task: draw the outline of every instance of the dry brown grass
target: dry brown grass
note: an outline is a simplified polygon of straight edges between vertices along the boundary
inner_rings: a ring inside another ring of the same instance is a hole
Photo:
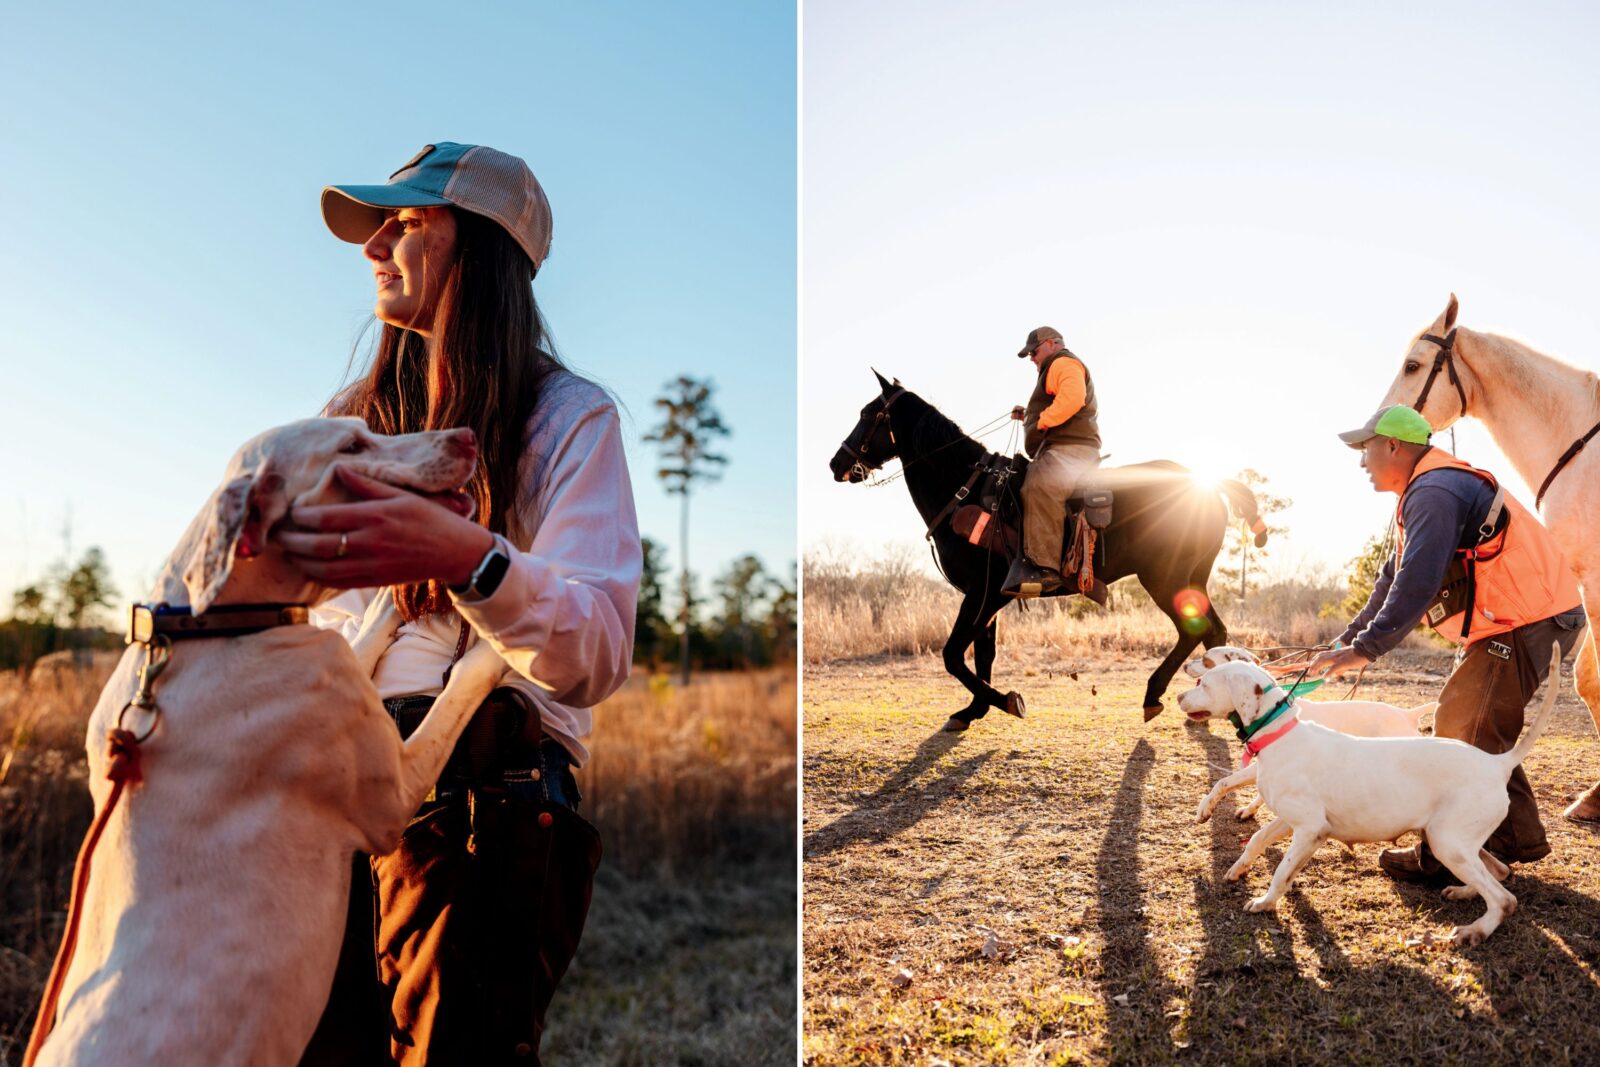
[[[1014,646],[1002,649],[995,669],[1029,697],[1026,721],[993,713],[959,736],[935,732],[965,697],[934,657],[892,657],[807,666],[804,710],[805,1060],[810,1064],[1307,1063],[1596,1063],[1600,1053],[1600,834],[1558,816],[1569,795],[1595,779],[1600,760],[1592,723],[1566,681],[1554,726],[1527,762],[1555,852],[1511,877],[1521,908],[1481,947],[1455,952],[1439,939],[1483,911],[1481,902],[1446,903],[1435,890],[1394,884],[1376,869],[1377,846],[1323,846],[1275,914],[1245,915],[1242,904],[1263,887],[1282,851],[1275,848],[1236,885],[1221,878],[1256,825],[1234,818],[1250,791],[1226,799],[1209,824],[1194,825],[1195,806],[1213,780],[1237,764],[1237,746],[1226,727],[1192,728],[1170,709],[1147,727],[1138,712],[1148,658]],[[1395,653],[1369,672],[1362,691],[1406,705],[1434,697],[1449,665],[1446,653]]]
[[[596,711],[591,764],[578,774],[586,814],[600,829],[607,853],[584,942],[551,1011],[546,1047],[550,1063],[793,1063],[795,1045],[795,927],[796,685],[792,670],[701,676],[686,690],[640,677]],[[15,674],[0,675],[0,925],[0,1065],[21,1051],[63,922],[72,863],[91,814],[85,779],[84,743],[86,720],[117,657],[103,655],[87,665],[46,664],[26,686]]]
[[[960,594],[940,581],[916,574],[896,576],[890,584],[870,569],[845,580],[806,586],[804,652],[807,664],[870,656],[939,652],[948,637],[960,602]],[[1044,599],[1021,606],[1008,604],[999,615],[999,644],[1055,650],[1059,654],[1122,652],[1155,653],[1156,662],[1171,648],[1176,632],[1134,579],[1126,579],[1113,585],[1110,603],[1103,609],[1080,597]],[[1288,582],[1253,594],[1247,602],[1220,601],[1218,606],[1234,644],[1263,645],[1272,643],[1313,644],[1337,636],[1345,620],[1325,612],[1328,604],[1342,594],[1338,586],[1320,582]]]

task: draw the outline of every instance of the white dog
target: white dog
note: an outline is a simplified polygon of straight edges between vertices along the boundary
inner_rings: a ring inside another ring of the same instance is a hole
[[[1274,908],[1290,882],[1322,842],[1330,837],[1347,843],[1392,841],[1411,831],[1423,832],[1433,853],[1465,885],[1444,889],[1446,899],[1460,900],[1481,894],[1488,909],[1476,923],[1453,930],[1454,943],[1465,946],[1482,942],[1516,907],[1516,898],[1498,882],[1509,870],[1481,847],[1508,812],[1507,780],[1545,729],[1557,696],[1560,648],[1556,646],[1546,699],[1530,729],[1510,751],[1494,756],[1457,740],[1434,738],[1355,738],[1287,715],[1282,733],[1276,725],[1266,733],[1277,735],[1257,752],[1260,791],[1279,818],[1257,832],[1225,877],[1234,881],[1274,841],[1293,831],[1293,839],[1266,892],[1246,903],[1245,911],[1257,912]],[[1179,696],[1179,707],[1188,715],[1225,716],[1235,711],[1246,726],[1275,710],[1287,695],[1265,670],[1245,663],[1230,663],[1205,674],[1196,687]]]
[[[295,1064],[311,1036],[331,988],[347,906],[353,852],[390,852],[432,785],[471,715],[505,668],[492,646],[481,641],[457,663],[446,689],[420,727],[403,743],[369,679],[398,622],[391,599],[387,613],[350,645],[336,632],[289,624],[245,636],[173,641],[170,663],[154,687],[158,727],[139,749],[143,783],[125,788],[94,850],[77,943],[39,1065],[174,1064]],[[477,447],[469,429],[381,438],[348,418],[306,420],[262,434],[234,456],[226,482],[193,522],[159,579],[151,600],[205,608],[259,602],[316,603],[333,592],[310,582],[267,537],[294,504],[346,500],[332,471],[336,463],[396,486],[445,495],[464,515],[471,509],[460,489],[475,468]],[[97,814],[107,803],[105,736],[133,695],[144,648],[132,645],[103,692],[89,724],[90,781]]]
[[[1411,737],[1417,735],[1423,717],[1437,709],[1437,702],[1430,702],[1408,709],[1377,701],[1328,701],[1314,702],[1296,699],[1296,712],[1302,721],[1315,722],[1351,736],[1372,737]],[[1207,651],[1201,658],[1185,664],[1184,671],[1190,677],[1199,678],[1220,665],[1231,662],[1241,662],[1258,665],[1258,658],[1247,650],[1231,646],[1218,646]],[[1258,768],[1253,764],[1220,779],[1200,804],[1199,822],[1208,819],[1224,795],[1242,786],[1255,783]],[[1250,819],[1263,804],[1259,795],[1237,813],[1239,820]],[[1191,721],[1204,721],[1210,716],[1199,714],[1190,716]]]

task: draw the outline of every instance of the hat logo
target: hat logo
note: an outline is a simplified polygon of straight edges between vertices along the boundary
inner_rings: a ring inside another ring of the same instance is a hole
[[[388,179],[392,180],[399,174],[417,165],[436,149],[436,145],[428,144],[413,157],[390,175]]]

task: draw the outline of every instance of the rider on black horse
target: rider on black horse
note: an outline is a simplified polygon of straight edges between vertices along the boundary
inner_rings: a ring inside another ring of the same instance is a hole
[[[1028,406],[1013,413],[1024,421],[1025,447],[1032,458],[1021,492],[1023,503],[1023,551],[1013,562],[1001,589],[1006,595],[1021,598],[1037,597],[1062,585],[1061,567],[1068,500],[1085,475],[1100,464],[1100,446],[1094,385],[1084,364],[1064,347],[1061,333],[1046,325],[1030,332],[1018,358],[1030,357],[1039,374]]]

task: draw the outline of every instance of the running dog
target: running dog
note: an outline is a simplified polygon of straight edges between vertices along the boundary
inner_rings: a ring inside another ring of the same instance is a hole
[[[1452,931],[1455,945],[1481,943],[1516,907],[1516,898],[1499,883],[1509,870],[1481,848],[1508,811],[1507,781],[1547,726],[1557,696],[1560,648],[1556,646],[1545,701],[1529,729],[1510,751],[1494,756],[1457,740],[1434,738],[1355,738],[1295,717],[1293,710],[1258,752],[1259,788],[1278,818],[1257,832],[1224,877],[1235,881],[1271,843],[1292,832],[1294,836],[1265,893],[1244,905],[1248,913],[1273,909],[1293,878],[1323,841],[1331,838],[1348,843],[1394,841],[1410,831],[1423,832],[1435,857],[1465,884],[1444,889],[1446,899],[1462,900],[1481,895],[1488,907],[1479,921]],[[1192,718],[1237,715],[1245,727],[1276,711],[1287,695],[1263,668],[1237,661],[1212,670],[1178,700],[1180,708]]]
[[[169,664],[153,686],[158,718],[137,751],[141,782],[125,786],[92,851],[77,935],[49,1035],[37,1052],[40,1067],[115,1064],[295,1064],[314,1031],[331,988],[346,912],[354,851],[390,852],[433,784],[471,715],[499,678],[505,664],[487,641],[477,643],[456,665],[426,720],[404,743],[368,679],[399,624],[391,598],[352,645],[337,633],[303,624],[280,625],[246,635],[172,641]],[[198,620],[208,608],[260,603],[315,604],[335,593],[309,580],[267,535],[294,505],[346,500],[335,466],[437,498],[465,516],[472,508],[461,488],[475,469],[478,445],[469,429],[389,437],[371,434],[359,418],[305,420],[267,432],[244,446],[231,462],[225,482],[194,520],[157,581],[151,601],[189,606]],[[112,794],[105,740],[111,727],[145,730],[150,716],[132,707],[145,646],[128,649],[93,711],[88,733],[91,791],[99,817]]]
[[[1315,722],[1348,735],[1362,737],[1412,737],[1418,734],[1422,717],[1438,709],[1436,700],[1406,710],[1387,703],[1372,701],[1332,701],[1314,702],[1296,699],[1296,712],[1303,722]],[[1257,657],[1247,650],[1231,646],[1216,646],[1198,659],[1185,664],[1184,671],[1189,677],[1200,678],[1223,663],[1240,662],[1259,665]],[[1255,783],[1258,768],[1253,764],[1220,779],[1200,804],[1197,822],[1208,820],[1223,796],[1242,786]],[[1259,795],[1236,814],[1241,821],[1251,818],[1263,804]],[[1191,721],[1206,721],[1207,715],[1190,715]]]

